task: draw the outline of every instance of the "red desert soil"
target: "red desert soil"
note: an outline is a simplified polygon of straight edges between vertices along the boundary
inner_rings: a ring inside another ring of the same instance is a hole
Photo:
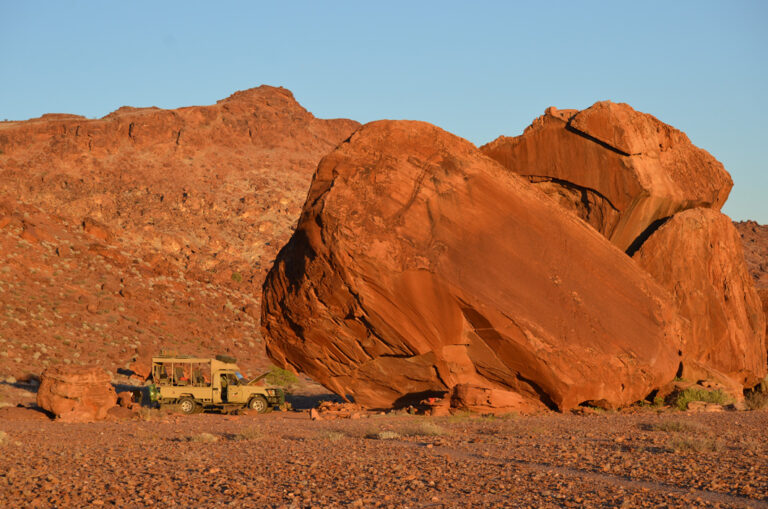
[[[172,507],[392,507],[768,507],[768,443],[765,439],[768,416],[766,411],[687,414],[643,410],[633,414],[601,413],[592,415],[554,414],[528,417],[486,418],[462,416],[431,418],[400,414],[370,415],[357,420],[311,421],[305,413],[275,413],[258,416],[227,416],[210,414],[182,417],[146,413],[144,420],[84,424],[0,419],[0,507],[143,507],[160,505]]]

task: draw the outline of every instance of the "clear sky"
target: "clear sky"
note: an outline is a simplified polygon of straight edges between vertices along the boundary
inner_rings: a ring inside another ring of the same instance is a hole
[[[237,91],[262,84],[281,85],[293,91],[299,102],[319,117],[348,117],[364,122],[382,118],[424,119],[480,145],[502,134],[517,135],[547,107],[584,108],[602,99],[625,102],[686,132],[693,141],[723,162],[736,183],[724,211],[736,219],[754,219],[768,224],[768,176],[764,149],[768,144],[768,1],[495,1],[323,2],[68,1],[0,0],[0,119],[23,120],[53,111],[100,117],[123,105],[171,107],[210,104]]]

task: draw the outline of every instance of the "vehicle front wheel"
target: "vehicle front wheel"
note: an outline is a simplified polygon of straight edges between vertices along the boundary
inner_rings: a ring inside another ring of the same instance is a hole
[[[195,413],[197,405],[192,398],[186,397],[182,397],[178,403],[178,407],[181,413],[189,415]]]
[[[260,413],[265,413],[268,411],[269,407],[266,399],[262,396],[257,395],[252,398],[249,402],[248,407],[251,409],[256,411]]]

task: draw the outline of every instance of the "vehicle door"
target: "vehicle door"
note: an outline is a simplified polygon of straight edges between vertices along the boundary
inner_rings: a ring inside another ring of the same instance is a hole
[[[227,373],[228,393],[228,402],[233,403],[245,403],[244,394],[244,387],[240,385],[238,378],[232,373]]]
[[[212,404],[220,404],[223,402],[222,397],[222,392],[221,375],[218,373],[214,373],[211,378],[212,396]]]

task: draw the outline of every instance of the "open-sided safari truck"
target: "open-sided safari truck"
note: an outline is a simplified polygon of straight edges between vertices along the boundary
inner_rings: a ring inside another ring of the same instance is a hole
[[[213,359],[188,356],[174,356],[164,355],[152,358],[152,377],[153,383],[150,387],[150,397],[162,407],[174,405],[183,413],[190,414],[208,409],[217,409],[227,411],[245,407],[264,413],[273,407],[284,405],[285,395],[283,389],[252,385],[263,377],[248,381],[241,375],[233,357],[219,356]]]

